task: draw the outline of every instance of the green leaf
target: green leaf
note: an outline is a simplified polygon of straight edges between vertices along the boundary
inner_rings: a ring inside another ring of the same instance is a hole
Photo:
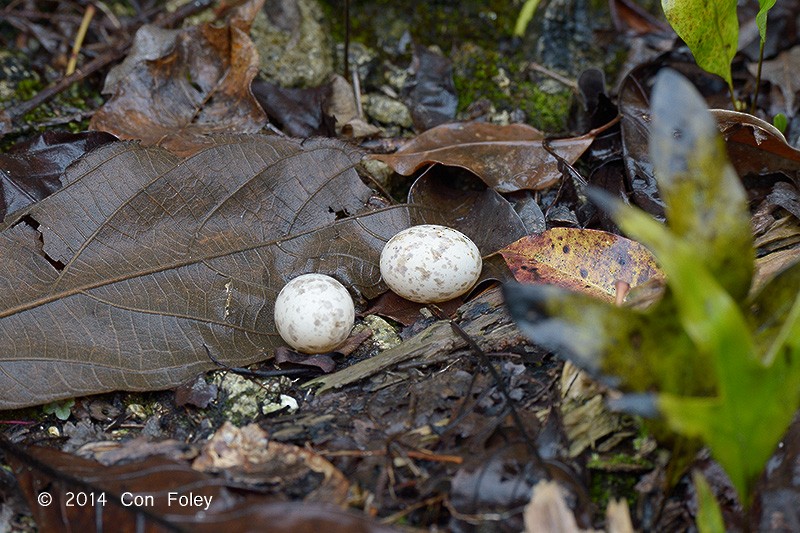
[[[511,314],[522,331],[539,345],[571,361],[605,383],[626,391],[645,392],[655,389],[676,392],[690,390],[697,394],[712,392],[713,370],[708,359],[697,357],[693,344],[678,321],[673,298],[667,294],[654,309],[644,312],[613,305],[586,295],[547,285],[509,285],[505,289],[505,300]]]
[[[800,263],[786,268],[748,298],[754,258],[745,193],[727,160],[714,123],[699,95],[687,81],[668,71],[659,74],[653,94],[653,130],[651,152],[660,190],[667,206],[668,227],[601,191],[588,189],[587,197],[607,211],[626,234],[640,241],[654,253],[669,284],[661,299],[646,311],[617,307],[549,287],[506,287],[505,294],[509,310],[523,332],[539,343],[627,390],[657,394],[657,407],[671,430],[688,439],[701,439],[725,469],[745,506],[749,504],[755,482],[800,405]],[[703,526],[714,532],[721,526],[712,515]]]
[[[697,495],[698,510],[696,520],[697,526],[700,533],[725,533],[725,527],[720,508],[706,479],[701,473],[696,471],[693,475],[694,484]]]
[[[65,421],[71,416],[71,409],[75,403],[75,399],[67,399],[62,401],[50,402],[42,407],[44,414],[53,414],[60,420]]]
[[[788,125],[788,121],[786,115],[782,113],[777,113],[773,118],[773,124],[781,133],[785,133]]]
[[[731,63],[737,49],[739,26],[736,12],[737,0],[662,0],[662,7],[668,21],[675,31],[686,43],[692,52],[699,66],[709,72],[721,76],[732,88]]]
[[[777,0],[759,0],[759,11],[756,16],[755,20],[759,31],[760,39],[762,45],[766,40],[767,17],[769,11],[775,4]]]
[[[654,118],[651,129],[650,154],[660,193],[666,205],[666,215],[671,230],[691,246],[712,275],[737,299],[743,299],[748,292],[753,272],[755,256],[746,195],[739,178],[728,160],[725,145],[703,99],[685,78],[670,70],[664,70],[658,75],[652,98],[652,111]]]

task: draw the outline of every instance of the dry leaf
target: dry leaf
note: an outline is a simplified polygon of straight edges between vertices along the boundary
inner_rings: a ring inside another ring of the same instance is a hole
[[[551,284],[614,302],[617,281],[625,282],[632,287],[640,286],[653,277],[662,277],[651,253],[641,244],[617,235],[600,231],[568,228],[554,228],[539,235],[525,237],[499,251],[520,283]]]
[[[191,155],[202,147],[213,143],[206,136],[215,133],[250,133],[259,131],[266,124],[266,115],[250,91],[250,85],[258,71],[258,55],[248,33],[251,18],[264,0],[251,0],[239,8],[238,14],[229,24],[218,28],[210,23],[178,31],[169,31],[144,25],[137,33],[137,44],[131,57],[119,67],[121,72],[111,73],[112,79],[106,89],[115,91],[113,97],[93,115],[90,128],[110,132],[122,139],[141,139],[144,144],[161,146],[180,156]]]
[[[357,295],[373,297],[384,291],[377,264],[381,247],[392,235],[414,223],[447,223],[441,214],[401,205],[367,213],[364,208],[372,191],[362,183],[353,167],[362,154],[338,142],[323,140],[304,142],[261,136],[216,137],[217,144],[182,162],[161,148],[144,148],[132,143],[107,144],[68,169],[61,190],[7,219],[0,232],[0,282],[3,293],[0,312],[0,410],[112,390],[153,390],[173,387],[214,366],[209,356],[236,367],[266,359],[281,341],[273,325],[273,301],[286,281],[306,271],[332,274]]]
[[[422,167],[434,163],[464,168],[474,173],[497,192],[503,193],[526,189],[544,189],[554,184],[561,176],[557,161],[543,146],[544,134],[530,126],[519,124],[503,126],[485,123],[453,123],[435,127],[418,136],[393,154],[369,156],[384,162],[402,175],[410,175]],[[580,137],[554,140],[549,143],[554,152],[571,164],[577,160],[594,140],[593,134]]]

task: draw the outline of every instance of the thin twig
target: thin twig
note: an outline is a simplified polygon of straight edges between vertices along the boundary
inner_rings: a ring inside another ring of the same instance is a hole
[[[577,82],[565,77],[554,71],[534,62],[530,62],[526,65],[534,70],[543,74],[557,81],[570,88],[573,92],[578,93],[579,89]]]
[[[79,53],[88,30],[89,25],[96,11],[95,5],[89,3],[86,9],[74,41],[73,45],[65,73],[68,76],[74,72],[76,67]]]
[[[220,368],[233,373],[247,377],[262,378],[280,377],[294,375],[317,375],[318,373],[312,368],[301,368],[267,371],[255,371],[240,367],[232,367],[216,359],[211,353],[209,348],[204,344],[203,346],[209,359]]]
[[[514,405],[514,403],[502,378],[497,370],[488,358],[485,353],[477,344],[456,322],[451,320],[450,325],[454,332],[467,342],[468,345],[478,357],[481,363],[490,373],[499,391],[506,400],[509,412],[518,430],[522,436],[535,464],[549,477],[549,472],[540,456],[533,439],[529,434],[523,422]]]

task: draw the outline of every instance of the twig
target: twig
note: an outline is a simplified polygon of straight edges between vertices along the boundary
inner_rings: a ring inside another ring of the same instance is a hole
[[[86,35],[90,23],[96,11],[96,9],[94,5],[90,3],[87,7],[75,38],[65,73],[68,76],[74,72],[76,67],[78,55]]]
[[[577,82],[567,78],[535,62],[530,62],[526,65],[534,70],[543,74],[557,81],[570,88],[573,92],[578,93],[579,89]]]
[[[514,403],[502,378],[497,370],[488,358],[485,353],[469,335],[454,321],[450,321],[450,325],[454,332],[467,342],[468,345],[478,357],[482,365],[488,370],[501,394],[506,400],[509,412],[528,449],[535,464],[549,477],[549,472],[539,454],[538,450],[534,441],[529,434],[525,426],[514,405]]]
[[[208,347],[204,344],[203,346],[209,359],[216,365],[225,370],[242,376],[258,378],[264,378],[279,377],[293,375],[317,375],[313,368],[300,368],[266,371],[255,371],[240,367],[232,367],[216,359],[211,353]]]

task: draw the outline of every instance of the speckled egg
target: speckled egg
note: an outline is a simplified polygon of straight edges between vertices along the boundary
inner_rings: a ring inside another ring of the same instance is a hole
[[[326,275],[313,273],[298,276],[287,283],[279,293],[275,303],[274,315],[278,332],[285,342],[298,351],[311,354],[329,352],[341,344],[348,336],[354,324],[355,316],[354,303],[346,288],[334,278]]]
[[[380,270],[383,279],[392,291],[406,299],[420,303],[433,303],[446,301],[464,294],[472,288],[480,276],[482,265],[481,255],[476,245],[466,236],[460,232],[448,227],[436,225],[420,225],[411,227],[398,233],[387,242],[380,256]]]

